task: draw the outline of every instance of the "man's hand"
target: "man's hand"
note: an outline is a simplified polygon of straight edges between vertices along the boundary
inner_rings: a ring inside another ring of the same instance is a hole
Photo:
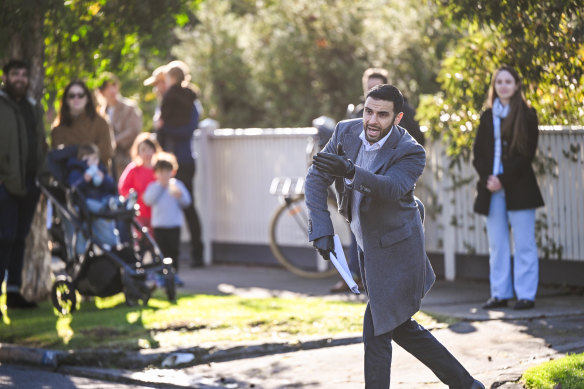
[[[337,177],[342,177],[350,179],[354,178],[355,170],[354,163],[349,159],[344,156],[344,152],[341,144],[338,144],[337,154],[322,152],[317,153],[313,158],[313,163],[316,168],[321,171]]]
[[[330,260],[331,251],[336,258],[336,254],[334,251],[334,241],[332,235],[327,235],[316,239],[312,242],[314,247],[325,260]]]

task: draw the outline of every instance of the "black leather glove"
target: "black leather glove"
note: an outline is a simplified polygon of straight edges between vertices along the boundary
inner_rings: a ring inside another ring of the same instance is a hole
[[[325,173],[338,177],[343,177],[351,179],[354,177],[355,171],[354,163],[349,159],[344,156],[344,152],[341,144],[338,144],[337,150],[337,154],[322,152],[317,153],[313,158],[313,165],[319,170]]]
[[[331,251],[336,258],[334,250],[334,241],[332,235],[327,235],[316,239],[312,242],[314,247],[325,260],[329,260]]]

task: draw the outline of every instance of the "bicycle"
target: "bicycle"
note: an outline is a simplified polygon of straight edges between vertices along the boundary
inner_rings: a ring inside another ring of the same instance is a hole
[[[270,188],[271,195],[279,195],[282,203],[275,211],[270,222],[270,249],[277,260],[288,270],[297,275],[307,278],[326,278],[335,274],[336,270],[330,261],[324,260],[312,246],[308,239],[308,212],[304,199],[304,179],[300,177],[277,177],[272,180]],[[346,254],[351,243],[350,225],[338,212],[334,193],[329,189],[328,206],[335,233],[339,236]]]

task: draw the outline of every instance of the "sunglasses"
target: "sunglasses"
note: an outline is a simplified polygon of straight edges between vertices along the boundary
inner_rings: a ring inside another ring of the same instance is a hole
[[[71,100],[76,98],[81,99],[85,97],[87,95],[83,92],[79,92],[81,93],[69,93],[67,96],[68,99],[72,99]]]

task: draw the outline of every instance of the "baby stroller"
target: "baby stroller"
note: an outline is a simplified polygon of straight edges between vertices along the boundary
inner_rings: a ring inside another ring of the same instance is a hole
[[[53,304],[60,314],[65,315],[75,311],[77,303],[76,290],[83,296],[108,297],[124,291],[127,305],[135,305],[141,300],[145,306],[151,294],[151,289],[147,280],[153,280],[155,276],[162,277],[164,286],[168,299],[172,302],[176,297],[175,277],[171,258],[163,258],[162,253],[146,229],[134,218],[138,206],[94,212],[89,209],[82,194],[74,188],[69,188],[67,184],[68,170],[67,165],[68,159],[77,155],[77,146],[69,146],[48,152],[47,162],[50,178],[40,183],[41,190],[48,198],[53,208],[52,224],[49,230],[53,246],[60,248],[54,251],[64,262],[64,269],[56,278],[53,285],[51,296]],[[100,242],[93,230],[96,219],[112,221],[113,234],[117,237],[115,245]]]

